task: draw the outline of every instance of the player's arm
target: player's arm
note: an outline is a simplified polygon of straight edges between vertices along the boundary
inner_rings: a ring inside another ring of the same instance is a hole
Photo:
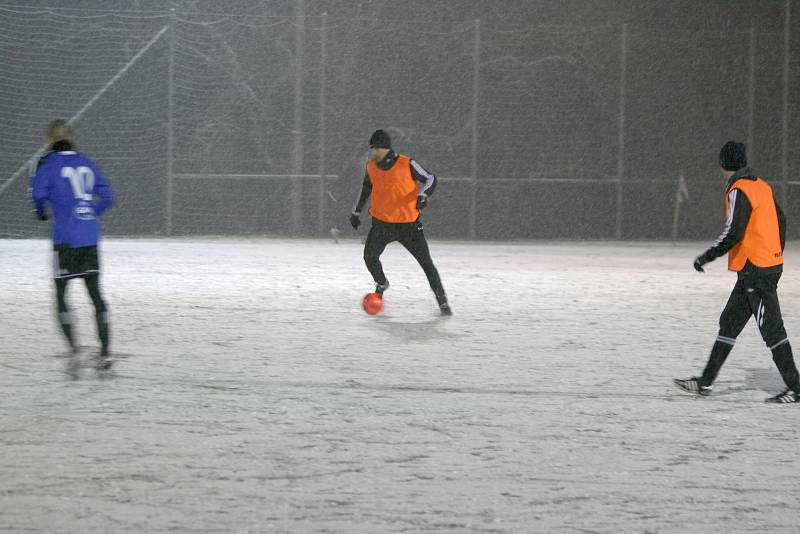
[[[780,240],[781,244],[781,248],[782,252],[785,248],[786,236],[786,218],[784,213],[780,205],[775,197],[773,192],[773,199],[776,209],[778,219]]]
[[[416,161],[412,159],[410,162],[410,168],[412,176],[419,184],[419,191],[417,203],[417,207],[421,210],[425,208],[429,197],[433,194],[438,182],[437,178]]]
[[[93,171],[95,175],[94,194],[97,198],[95,202],[94,209],[97,216],[101,215],[113,206],[115,199],[110,183],[107,179],[96,166],[93,166]]]
[[[372,189],[372,184],[367,171],[365,173],[360,193],[350,217],[351,224],[355,230],[360,226],[360,215],[367,201],[371,195]]]
[[[702,266],[726,254],[737,244],[743,239],[752,211],[752,206],[744,193],[737,189],[732,189],[728,194],[728,199],[730,210],[723,231],[716,241],[702,254],[696,258],[694,263],[695,269],[701,272],[703,271]]]
[[[29,190],[29,194],[33,207],[33,212],[38,220],[47,220],[49,217],[46,212],[46,203],[49,199],[50,191],[49,177],[46,169],[40,161],[36,173],[32,176]]]

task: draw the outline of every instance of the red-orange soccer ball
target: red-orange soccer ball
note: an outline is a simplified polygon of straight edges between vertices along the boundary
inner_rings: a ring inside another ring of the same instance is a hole
[[[366,294],[362,300],[362,305],[367,314],[374,315],[379,313],[383,309],[384,303],[381,295],[375,292]]]

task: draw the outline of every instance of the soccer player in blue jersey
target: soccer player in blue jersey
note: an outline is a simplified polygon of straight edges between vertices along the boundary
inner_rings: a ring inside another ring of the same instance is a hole
[[[114,199],[110,184],[91,159],[75,150],[74,133],[67,121],[57,120],[51,123],[47,132],[47,140],[50,151],[40,159],[36,173],[31,179],[30,193],[37,219],[44,221],[50,218],[47,212],[48,202],[52,213],[51,229],[54,252],[54,272],[59,322],[72,350],[73,361],[77,360],[79,350],[75,340],[70,312],[66,304],[65,295],[69,279],[83,278],[95,308],[98,334],[102,347],[97,358],[97,369],[108,369],[113,365],[113,359],[109,350],[109,321],[108,310],[100,292],[99,279],[100,272],[97,245],[99,238],[99,217],[113,205]]]

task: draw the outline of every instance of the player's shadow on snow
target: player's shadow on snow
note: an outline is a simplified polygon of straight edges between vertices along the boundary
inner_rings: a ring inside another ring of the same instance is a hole
[[[727,393],[733,393],[739,391],[746,391],[759,390],[768,393],[785,390],[785,386],[778,371],[773,367],[764,367],[762,368],[751,368],[746,370],[746,377],[742,385],[731,387],[726,390]]]
[[[403,321],[384,316],[375,317],[375,324],[389,335],[396,337],[408,342],[423,342],[431,340],[444,339],[459,337],[459,335],[451,332],[442,331],[440,328],[450,318],[444,317],[437,317],[426,320],[416,321]]]
[[[746,385],[751,388],[756,388],[768,392],[785,389],[785,385],[777,369],[773,367],[764,367],[762,368],[752,368],[747,370]]]

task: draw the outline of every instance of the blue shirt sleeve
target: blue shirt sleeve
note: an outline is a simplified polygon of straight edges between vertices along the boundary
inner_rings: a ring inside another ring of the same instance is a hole
[[[51,187],[50,185],[48,168],[44,165],[40,165],[33,177],[31,178],[30,193],[31,200],[34,205],[34,210],[39,217],[43,216],[45,212],[45,206],[48,199],[49,201]]]

